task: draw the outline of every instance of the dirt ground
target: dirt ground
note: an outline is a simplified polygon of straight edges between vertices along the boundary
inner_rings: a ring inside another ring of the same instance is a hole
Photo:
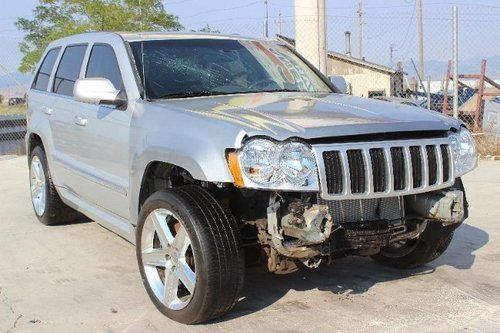
[[[486,161],[464,179],[470,204],[470,218],[456,232],[453,242],[443,256],[419,270],[401,271],[380,266],[368,258],[350,257],[312,271],[302,271],[286,276],[271,275],[259,267],[248,268],[244,296],[232,313],[212,323],[190,327],[177,324],[162,316],[148,299],[139,276],[133,246],[95,223],[86,222],[56,227],[45,227],[36,221],[29,199],[27,170],[25,157],[0,157],[0,332],[237,332],[321,332],[344,331],[369,332],[431,331],[436,332],[465,331],[499,332],[500,326],[500,161]]]

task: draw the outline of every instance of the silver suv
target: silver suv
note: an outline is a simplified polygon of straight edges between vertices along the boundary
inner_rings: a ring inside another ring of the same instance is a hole
[[[270,272],[281,274],[294,272],[301,267],[313,268],[346,255],[370,256],[382,264],[399,268],[418,267],[440,256],[450,244],[455,229],[467,218],[467,202],[460,177],[477,166],[476,149],[471,135],[461,121],[421,109],[345,95],[289,46],[266,40],[221,35],[146,33],[142,34],[90,33],[64,38],[51,43],[44,54],[29,91],[28,129],[26,139],[29,156],[31,195],[36,216],[45,225],[69,223],[82,213],[136,245],[138,265],[147,292],[158,309],[171,319],[184,323],[198,323],[217,317],[232,309],[241,297],[246,263],[265,262]]]

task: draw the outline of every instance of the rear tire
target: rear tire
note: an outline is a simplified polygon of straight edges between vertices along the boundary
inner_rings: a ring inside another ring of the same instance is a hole
[[[49,169],[45,152],[41,146],[36,146],[31,152],[29,160],[30,182],[30,190],[33,207],[38,220],[43,224],[48,225],[54,225],[70,223],[78,217],[79,213],[63,203],[52,181],[51,173]]]
[[[381,252],[372,256],[374,260],[383,265],[396,268],[405,269],[416,268],[424,265],[436,259],[444,253],[450,244],[452,240],[454,232],[454,226],[443,227],[438,221],[428,223],[426,228],[419,238],[406,240],[405,242],[397,243],[381,248]]]
[[[234,218],[228,210],[224,207],[206,190],[197,186],[184,186],[179,188],[156,192],[147,199],[141,210],[137,227],[136,250],[140,273],[147,292],[156,307],[169,318],[181,323],[192,324],[203,322],[220,316],[231,310],[238,301],[244,282],[244,255],[238,227]],[[180,234],[188,235],[186,246],[179,246],[177,240]],[[168,291],[168,286],[173,273],[176,280],[173,293]],[[153,252],[160,255],[152,259],[147,255]],[[190,281],[185,279],[191,275]],[[155,230],[150,230],[153,224]]]

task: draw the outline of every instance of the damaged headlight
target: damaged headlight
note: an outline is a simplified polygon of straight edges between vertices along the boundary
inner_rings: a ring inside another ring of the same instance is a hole
[[[258,138],[247,141],[241,150],[231,153],[228,157],[229,165],[237,186],[251,188],[261,188],[281,190],[308,191],[319,191],[316,160],[309,145],[298,141],[276,142],[266,139]]]
[[[449,136],[453,153],[454,164],[455,168],[455,176],[459,177],[472,170],[476,167],[477,163],[477,153],[476,146],[474,140],[470,131],[465,128],[461,128],[461,130],[457,133],[452,134]]]

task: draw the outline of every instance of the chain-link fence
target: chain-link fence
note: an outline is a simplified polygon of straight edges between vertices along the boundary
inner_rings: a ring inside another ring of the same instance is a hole
[[[381,100],[391,103],[406,104],[432,110],[452,116],[454,112],[474,129],[480,150],[484,154],[498,154],[500,143],[500,47],[498,42],[500,38],[500,6],[473,5],[469,6],[458,6],[458,19],[456,23],[458,42],[458,76],[454,78],[453,47],[453,22],[452,5],[448,4],[423,7],[423,69],[420,64],[418,37],[418,13],[416,5],[406,3],[400,6],[367,6],[359,10],[358,6],[327,7],[326,33],[327,45],[327,75],[345,78],[348,94]],[[14,74],[4,76],[0,66],[0,75],[5,83],[0,88],[2,99],[0,105],[0,154],[8,152],[22,152],[21,138],[24,132],[24,126],[26,82],[18,82]],[[268,23],[268,38],[278,38],[294,46],[298,38],[301,44],[296,47],[300,50],[318,50],[318,39],[309,28],[316,18],[307,14],[293,15],[278,15],[279,7],[271,7],[271,13]],[[214,32],[259,37],[265,35],[265,24],[262,17],[246,17],[242,11],[232,19],[219,19],[214,12],[214,20],[184,23],[187,31],[210,30]],[[6,39],[3,44],[14,53],[19,40]],[[0,53],[0,65],[5,62],[5,51]],[[456,95],[457,103],[453,103]]]

